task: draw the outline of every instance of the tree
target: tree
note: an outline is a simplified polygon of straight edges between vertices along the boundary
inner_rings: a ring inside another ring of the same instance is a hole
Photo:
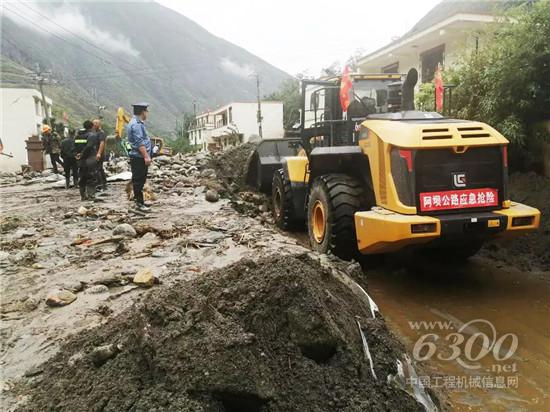
[[[194,115],[190,113],[184,113],[182,121],[176,120],[175,139],[170,139],[169,144],[176,153],[187,153],[195,150],[189,139],[189,135],[188,131],[195,119]]]
[[[360,48],[359,48],[355,50],[355,51],[347,60],[345,64],[347,66],[348,66],[351,72],[357,72],[359,68],[359,60],[366,55],[365,50],[366,49]]]
[[[537,154],[540,141],[550,141],[549,133],[540,124],[550,118],[550,34],[550,1],[541,1],[533,3],[529,2],[510,11],[490,32],[486,33],[486,46],[478,53],[474,52],[465,58],[465,62],[457,68],[455,80],[459,85],[453,94],[453,106],[457,108],[458,117],[486,122],[496,128],[512,142],[512,149],[521,154]]]
[[[270,100],[283,101],[283,122],[285,129],[289,128],[299,120],[299,111],[301,108],[300,85],[300,75],[296,76],[298,77],[285,80],[277,91],[265,97]]]

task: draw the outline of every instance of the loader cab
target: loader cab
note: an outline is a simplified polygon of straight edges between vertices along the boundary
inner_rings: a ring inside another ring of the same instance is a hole
[[[315,147],[352,145],[357,142],[359,126],[368,116],[398,111],[400,109],[402,74],[381,74],[379,75],[352,75],[353,88],[352,92],[354,97],[345,116],[342,110],[339,98],[341,78],[335,77],[324,80],[302,80],[302,104],[300,130],[304,147],[308,153]]]

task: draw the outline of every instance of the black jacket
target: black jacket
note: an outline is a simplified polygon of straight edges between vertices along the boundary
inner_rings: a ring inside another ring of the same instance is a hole
[[[95,157],[99,148],[99,139],[97,138],[97,134],[90,130],[80,129],[75,139],[75,153],[80,155],[80,162],[81,166],[89,166],[92,159],[95,163]]]
[[[75,157],[75,143],[74,139],[70,138],[65,138],[61,143],[61,157],[64,159],[71,159]]]

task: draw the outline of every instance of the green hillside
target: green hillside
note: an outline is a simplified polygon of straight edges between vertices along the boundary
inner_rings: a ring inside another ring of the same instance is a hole
[[[121,2],[89,2],[85,3],[70,3],[71,10],[80,14],[85,20],[84,30],[94,29],[109,34],[111,40],[86,42],[81,32],[68,33],[57,26],[56,13],[65,13],[67,6],[60,3],[49,3],[47,10],[36,4],[31,4],[31,8],[21,5],[8,5],[18,16],[8,11],[1,17],[2,87],[37,87],[26,73],[38,63],[41,67],[52,71],[51,78],[58,83],[45,86],[46,94],[54,100],[54,105],[68,112],[72,123],[97,114],[96,102],[107,107],[104,114],[107,123],[113,124],[117,107],[124,106],[129,111],[131,102],[146,101],[151,103],[151,128],[158,133],[169,134],[174,130],[177,119],[181,120],[183,112],[192,112],[194,100],[198,110],[212,109],[233,100],[244,101],[256,99],[255,81],[249,73],[258,72],[262,80],[262,95],[272,93],[289,75],[239,47],[213,35],[189,19],[154,2],[125,3]],[[132,52],[113,51],[111,41],[128,40]],[[45,16],[32,29],[28,23],[37,18],[37,12]]]

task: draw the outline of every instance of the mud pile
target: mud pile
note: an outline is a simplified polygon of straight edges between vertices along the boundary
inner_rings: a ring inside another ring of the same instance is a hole
[[[209,166],[216,170],[217,177],[229,192],[235,193],[246,188],[246,184],[248,165],[251,157],[258,144],[254,143],[247,143],[219,152],[213,153],[210,162]]]
[[[538,230],[518,238],[503,239],[492,242],[486,245],[481,252],[482,255],[506,264],[514,266],[524,270],[533,270],[550,271],[550,180],[533,172],[529,173],[515,173],[510,175],[509,186],[510,199],[537,208],[542,212],[541,224]]]
[[[153,291],[120,316],[102,327],[87,331],[73,337],[52,360],[43,365],[43,372],[31,386],[29,401],[18,410],[32,411],[53,410],[106,410],[266,411],[345,410],[351,411],[378,410],[424,410],[414,399],[386,378],[396,372],[395,362],[402,349],[386,329],[382,319],[373,319],[368,305],[308,254],[263,259],[259,262],[243,261],[172,288]],[[357,319],[368,342],[377,379],[373,377],[363,346]]]
[[[257,146],[257,143],[246,143],[236,147],[212,154],[208,166],[213,169],[216,173],[217,182],[224,188],[219,190],[222,196],[230,199],[233,207],[240,213],[248,216],[261,218],[262,222],[273,223],[270,211],[271,205],[271,201],[270,197],[250,186],[250,182],[255,171],[251,169],[251,164],[253,160],[253,153]]]

